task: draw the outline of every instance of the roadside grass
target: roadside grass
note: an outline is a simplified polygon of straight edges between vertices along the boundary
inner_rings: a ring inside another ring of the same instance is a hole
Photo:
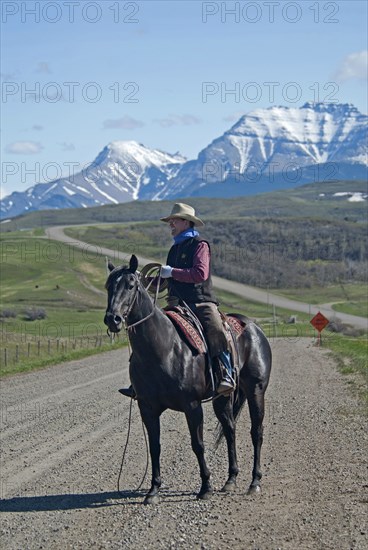
[[[106,333],[106,328],[103,322],[104,312],[104,308],[101,303],[101,308],[84,308],[79,304],[76,308],[69,307],[60,303],[59,307],[49,307],[42,299],[38,302],[35,301],[31,303],[37,306],[46,306],[45,310],[47,315],[45,319],[30,321],[26,321],[23,312],[24,310],[17,304],[12,310],[18,314],[13,318],[1,319],[0,326],[1,336],[2,340],[6,340],[8,334],[14,333],[22,335],[26,338],[30,338],[37,339],[41,338],[52,339],[58,339],[91,338],[100,337]]]
[[[368,318],[368,299],[367,295],[362,295],[360,301],[349,301],[341,303],[335,303],[332,307],[335,311]]]
[[[127,346],[127,341],[123,339],[117,339],[112,343],[105,338],[101,344],[95,347],[89,347],[77,349],[73,349],[69,351],[65,345],[65,341],[61,342],[60,350],[65,350],[49,354],[46,350],[46,343],[42,341],[41,352],[38,357],[34,351],[32,356],[28,357],[24,346],[17,362],[13,361],[5,367],[3,354],[5,350],[2,350],[2,355],[0,363],[0,376],[1,378],[16,374],[23,373],[70,361],[79,359],[120,348]],[[15,344],[13,344],[12,352],[14,358],[15,348]],[[35,342],[32,349],[36,349],[36,344]],[[73,342],[71,342],[71,347],[73,346]]]
[[[367,335],[353,338],[339,334],[334,334],[333,337],[328,338],[326,345],[331,351],[332,355],[336,362],[339,370],[342,374],[347,376],[347,382],[360,397],[364,403],[364,412],[368,415],[368,366],[367,362],[368,352],[368,342]]]

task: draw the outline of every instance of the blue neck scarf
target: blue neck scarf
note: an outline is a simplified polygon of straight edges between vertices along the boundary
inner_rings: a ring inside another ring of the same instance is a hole
[[[198,231],[193,228],[188,228],[190,229],[185,230],[175,237],[174,238],[174,242],[175,244],[179,244],[189,238],[193,238],[199,236],[199,235]]]

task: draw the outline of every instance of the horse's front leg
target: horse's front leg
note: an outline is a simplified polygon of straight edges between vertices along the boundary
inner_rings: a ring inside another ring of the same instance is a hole
[[[197,499],[208,500],[212,494],[213,490],[210,481],[210,472],[207,466],[204,455],[203,430],[203,410],[200,402],[199,405],[185,413],[186,415],[187,423],[190,431],[192,448],[197,457],[200,469],[200,472],[202,483],[200,491],[197,495]]]
[[[152,469],[152,478],[151,487],[144,500],[144,504],[157,504],[159,501],[159,497],[158,493],[161,485],[160,468],[160,425],[159,414],[155,414],[148,406],[143,403],[139,402],[139,405],[141,416],[148,433],[149,445]]]

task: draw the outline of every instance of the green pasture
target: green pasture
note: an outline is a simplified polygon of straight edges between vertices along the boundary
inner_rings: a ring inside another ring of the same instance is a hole
[[[106,297],[102,294],[106,276],[105,259],[90,251],[82,251],[59,242],[51,241],[41,237],[36,237],[31,233],[21,232],[21,233],[0,234],[1,258],[1,300],[3,308],[11,305],[19,312],[26,307],[34,305],[44,306],[57,311],[71,307],[75,311],[85,311],[102,307]],[[91,290],[91,285],[96,288]]]
[[[312,288],[298,289],[278,289],[276,293],[292,299],[312,304],[332,304],[332,308],[337,312],[341,312],[368,318],[368,293],[366,284],[351,282],[325,286],[326,287],[314,286]]]
[[[129,254],[134,254],[139,258],[140,256],[153,258],[164,263],[172,241],[171,235],[168,227],[161,222],[147,222],[142,222],[115,224],[108,224],[93,226],[78,226],[65,229],[65,234],[71,237],[100,247],[101,246],[109,248],[118,252],[123,252]]]
[[[27,232],[8,233],[0,235],[1,279],[1,313],[0,322],[1,336],[0,349],[1,375],[24,371],[110,349],[110,344],[103,321],[106,299],[104,284],[106,277],[105,259],[95,254],[79,250],[60,243],[43,238],[43,231],[35,230]],[[29,320],[28,312],[39,311],[44,312],[45,318]]]

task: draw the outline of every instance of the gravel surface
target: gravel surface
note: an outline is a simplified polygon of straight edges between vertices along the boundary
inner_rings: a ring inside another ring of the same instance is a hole
[[[3,380],[1,388],[2,408],[1,479],[1,547],[5,549],[85,549],[89,548],[130,549],[237,549],[242,550],[313,549],[367,549],[366,497],[366,420],[361,414],[362,406],[350,391],[347,384],[324,349],[315,347],[310,339],[276,339],[271,342],[274,356],[273,372],[266,396],[265,434],[262,457],[263,477],[262,494],[249,497],[245,493],[251,479],[252,455],[248,412],[245,408],[238,424],[238,454],[240,471],[236,493],[224,495],[218,491],[226,480],[227,466],[225,446],[213,451],[215,422],[211,404],[205,404],[205,436],[208,462],[212,471],[215,493],[210,501],[196,501],[195,495],[200,485],[198,466],[192,452],[184,415],[167,410],[162,417],[162,470],[163,484],[161,504],[146,507],[142,503],[144,492],[149,488],[149,474],[141,491],[135,491],[143,476],[146,464],[145,444],[137,404],[133,405],[131,436],[120,486],[122,494],[117,493],[117,479],[127,432],[130,401],[118,394],[117,389],[128,382],[128,350],[118,350]]]

